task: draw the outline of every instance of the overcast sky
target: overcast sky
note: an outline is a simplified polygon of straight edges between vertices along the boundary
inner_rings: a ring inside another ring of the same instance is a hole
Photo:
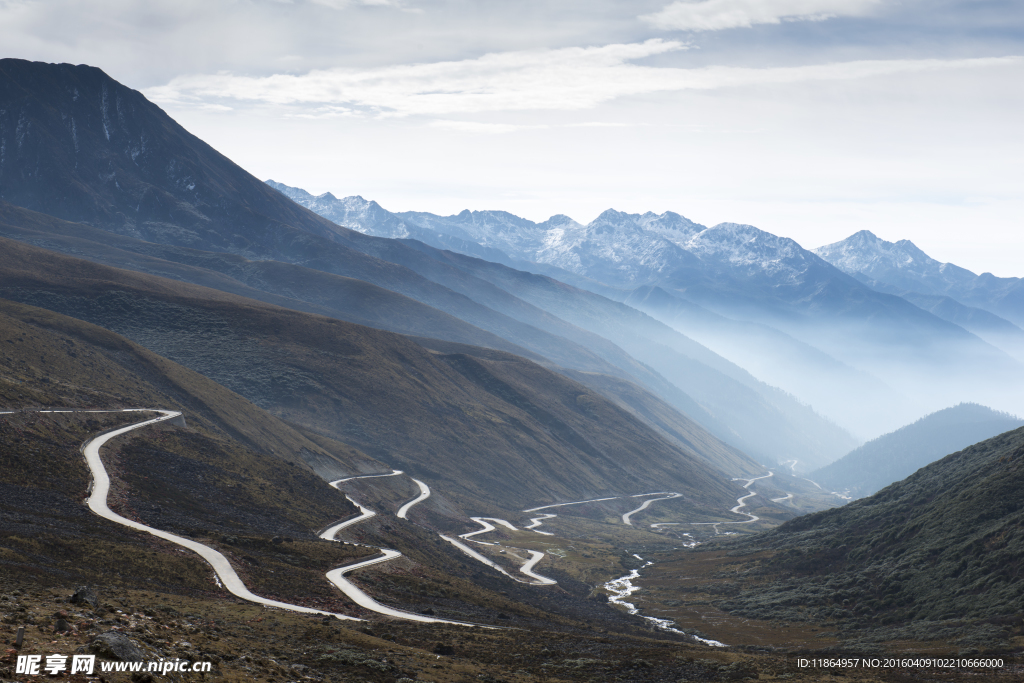
[[[632,1],[304,0],[164,1],[0,0],[0,41],[7,57],[92,64],[155,101],[179,122],[258,177],[340,196],[359,194],[392,210],[420,210],[446,214],[468,209],[503,209],[538,221],[560,212],[586,223],[608,208],[636,212],[673,210],[708,226],[727,221],[751,224],[814,248],[867,228],[887,240],[910,239],[936,259],[1003,276],[1024,276],[1024,6],[1019,0],[774,0]]]

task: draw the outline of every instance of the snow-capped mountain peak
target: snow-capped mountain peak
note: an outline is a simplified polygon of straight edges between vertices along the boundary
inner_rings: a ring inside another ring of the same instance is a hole
[[[790,281],[799,280],[816,259],[792,239],[778,236],[746,224],[722,223],[697,233],[687,243],[688,250],[704,259],[713,259],[745,270],[749,273],[757,272]]]
[[[515,259],[552,265],[579,274],[628,285],[649,283],[670,274],[699,268],[702,261],[717,269],[726,264],[747,276],[758,272],[791,283],[816,260],[791,239],[778,237],[749,225],[724,223],[709,229],[675,212],[637,214],[608,209],[585,226],[560,213],[539,224],[503,211],[464,211],[446,217],[424,212],[391,213],[359,196],[338,199],[329,193],[315,197],[302,190],[268,180],[271,185],[322,216],[347,227],[379,236],[442,240],[447,248],[457,248],[448,237],[499,251]]]
[[[539,227],[546,228],[572,226],[579,226],[579,224],[572,218],[564,214],[555,214],[539,225]]]
[[[841,241],[815,249],[815,253],[847,273],[863,273],[867,275],[880,268],[891,269],[905,269],[937,272],[945,265],[930,257],[909,240],[901,240],[894,243],[883,240],[867,230],[862,230]]]

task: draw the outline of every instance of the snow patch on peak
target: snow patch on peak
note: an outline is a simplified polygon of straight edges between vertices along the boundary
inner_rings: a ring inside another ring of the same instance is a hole
[[[810,265],[807,253],[800,245],[790,238],[781,237],[746,224],[723,223],[697,233],[686,245],[691,252],[704,258],[726,262],[732,266],[745,268],[748,272],[759,270],[768,275],[793,281],[800,279]]]
[[[583,227],[570,217],[564,214],[555,214],[543,223],[539,224],[539,226],[550,228],[571,226],[569,227]]]
[[[901,240],[895,243],[884,240],[866,230],[862,230],[844,240],[815,249],[814,253],[846,273],[869,273],[880,269],[941,270],[943,265],[930,257],[909,240]]]

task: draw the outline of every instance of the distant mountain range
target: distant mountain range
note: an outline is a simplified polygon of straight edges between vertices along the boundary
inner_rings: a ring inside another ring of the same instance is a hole
[[[833,490],[847,492],[855,498],[871,495],[886,486],[909,476],[919,469],[953,452],[1008,431],[1024,426],[1024,420],[974,404],[961,404],[931,414],[894,432],[881,436],[859,447],[840,459],[808,475],[809,478]]]
[[[878,290],[896,294],[944,319],[967,329],[1024,361],[1024,281],[1020,278],[998,278],[989,273],[979,275],[951,263],[942,263],[928,256],[909,240],[901,240],[894,243],[883,240],[864,229],[842,241],[818,248],[814,252],[838,268]]]
[[[863,281],[928,295],[948,296],[968,306],[974,306],[1007,318],[1017,325],[1024,325],[1024,278],[1001,278],[988,273],[980,275],[951,263],[942,263],[928,256],[909,240],[901,240],[894,243],[882,240],[869,231],[863,230],[841,241],[815,249],[815,253],[833,265]]]
[[[673,212],[632,214],[609,210],[585,226],[559,214],[539,224],[502,211],[465,211],[448,217],[421,212],[393,213],[361,197],[317,196],[272,180],[266,182],[302,205],[335,222],[367,234],[403,239],[549,276],[640,309],[751,372],[756,377],[795,395],[838,423],[861,434],[873,435],[895,428],[923,412],[968,399],[1020,411],[1021,399],[1008,385],[1008,377],[1024,378],[1024,332],[992,313],[931,294],[914,294],[879,285],[785,239],[746,225],[724,223],[708,228]]]

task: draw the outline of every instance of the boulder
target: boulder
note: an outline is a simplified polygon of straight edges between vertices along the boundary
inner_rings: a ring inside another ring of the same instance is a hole
[[[115,631],[107,631],[97,636],[89,645],[90,651],[104,658],[122,661],[141,661],[144,657],[144,653],[140,647],[123,633]]]
[[[87,586],[78,587],[73,595],[69,598],[69,602],[75,604],[83,606],[88,605],[94,609],[99,606],[98,596],[94,590]]]

